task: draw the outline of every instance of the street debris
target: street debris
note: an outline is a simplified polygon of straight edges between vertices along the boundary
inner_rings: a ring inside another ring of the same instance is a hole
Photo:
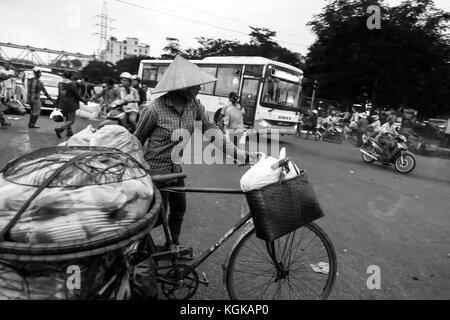
[[[310,264],[310,265],[314,272],[323,274],[328,275],[329,271],[329,264],[324,262],[321,262],[316,265],[314,264]]]

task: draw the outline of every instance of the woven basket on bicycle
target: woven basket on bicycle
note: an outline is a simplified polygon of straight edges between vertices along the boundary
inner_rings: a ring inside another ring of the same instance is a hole
[[[147,236],[157,219],[161,204],[161,196],[157,189],[153,187],[153,197],[148,199],[148,205],[142,215],[134,221],[129,220],[118,227],[89,238],[58,242],[49,242],[29,243],[13,241],[11,233],[19,222],[23,223],[33,219],[29,212],[45,192],[50,193],[54,190],[79,190],[86,187],[94,189],[99,186],[109,186],[114,189],[117,184],[126,182],[130,183],[136,179],[150,179],[147,172],[138,161],[129,155],[116,150],[98,147],[59,147],[37,150],[10,162],[1,172],[1,178],[11,184],[30,188],[33,192],[29,199],[23,203],[13,218],[7,221],[1,221],[4,217],[0,209],[0,254],[0,299],[90,299],[110,278],[124,270],[126,264],[123,253],[125,249]],[[73,291],[63,285],[68,281],[71,271],[78,271],[82,274],[79,290],[75,280]],[[68,237],[75,232],[69,230],[66,236],[63,226],[58,226],[59,230],[49,228],[49,233],[53,232],[63,238]],[[94,210],[92,216],[92,228],[105,226],[104,221],[97,220]],[[35,169],[46,173],[41,175],[30,175]],[[49,217],[53,213],[50,208]],[[49,170],[42,170],[45,166]]]
[[[321,208],[313,188],[308,179],[307,173],[303,170],[295,178],[287,180],[280,179],[280,182],[274,183],[263,188],[245,193],[252,216],[257,237],[263,240],[272,241],[277,239],[311,222],[324,216],[324,214]]]

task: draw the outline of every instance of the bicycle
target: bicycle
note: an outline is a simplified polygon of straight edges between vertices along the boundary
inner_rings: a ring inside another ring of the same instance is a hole
[[[208,282],[204,273],[201,279],[196,270],[205,261],[228,240],[243,228],[243,232],[239,237],[228,257],[228,263],[223,265],[227,289],[230,299],[234,300],[299,299],[327,299],[333,287],[337,271],[337,265],[336,256],[333,245],[327,234],[316,223],[310,223],[274,241],[264,241],[256,238],[255,231],[252,222],[252,216],[249,212],[209,249],[203,252],[191,265],[180,263],[180,258],[192,256],[193,248],[174,247],[169,230],[165,208],[161,209],[160,215],[165,236],[170,249],[166,251],[158,251],[150,233],[144,245],[145,250],[149,250],[153,259],[157,265],[157,279],[163,293],[169,300],[184,300],[192,298],[195,294],[200,284],[208,286]],[[170,187],[170,183],[188,177],[183,173],[157,176],[152,177],[154,184],[163,192],[218,194],[225,194],[244,195],[243,191],[232,189]],[[159,266],[162,261],[169,262],[167,266]],[[317,252],[312,244],[317,244],[318,248]]]

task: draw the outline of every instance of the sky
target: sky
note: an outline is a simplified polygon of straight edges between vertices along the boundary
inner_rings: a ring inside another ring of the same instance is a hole
[[[315,40],[315,36],[306,25],[329,1],[327,0],[120,0],[107,0],[108,16],[114,20],[109,24],[116,29],[109,31],[109,36],[113,36],[123,41],[127,36],[139,38],[140,43],[150,44],[150,56],[159,56],[166,43],[165,37],[179,38],[182,48],[197,47],[197,36],[227,39],[236,39],[242,42],[249,42],[250,26],[268,28],[278,32],[277,39],[278,43],[293,51],[306,55],[308,48]],[[26,0],[0,0],[0,9],[2,16],[2,28],[0,28],[0,41],[86,54],[92,54],[99,49],[99,36],[93,34],[101,30],[95,24],[100,22],[94,16],[102,13],[103,0],[42,0],[38,1]],[[435,0],[436,7],[450,10],[450,2],[446,0]],[[400,0],[388,0],[389,5],[400,4]],[[9,48],[6,53],[14,53]]]

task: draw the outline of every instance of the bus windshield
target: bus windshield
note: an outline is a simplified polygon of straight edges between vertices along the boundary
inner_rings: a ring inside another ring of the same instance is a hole
[[[300,99],[301,89],[302,89],[300,84],[280,79],[273,77],[269,77],[265,80],[261,104],[262,106],[274,108],[279,109],[298,108]]]

